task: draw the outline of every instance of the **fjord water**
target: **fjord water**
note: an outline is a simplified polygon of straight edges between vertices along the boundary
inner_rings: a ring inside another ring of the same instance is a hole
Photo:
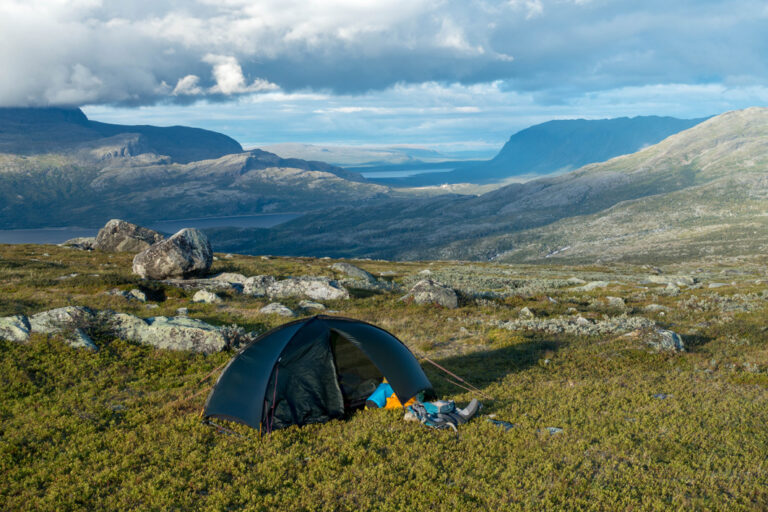
[[[151,228],[164,233],[173,233],[184,228],[195,228],[202,229],[224,227],[259,228],[269,228],[289,221],[301,215],[300,213],[279,213],[275,214],[265,214],[238,216],[180,219],[159,221],[146,225]],[[57,244],[73,238],[95,236],[100,228],[60,227],[29,229],[0,230],[0,244],[22,244],[26,243],[45,244]]]

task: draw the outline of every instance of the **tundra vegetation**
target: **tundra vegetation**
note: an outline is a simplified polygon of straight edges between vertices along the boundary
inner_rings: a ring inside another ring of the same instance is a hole
[[[199,415],[210,385],[233,354],[230,350],[209,355],[155,349],[118,339],[93,324],[87,329],[99,352],[71,348],[57,335],[33,334],[28,344],[0,340],[0,510],[336,510],[695,509],[764,510],[768,504],[768,324],[768,258],[762,257],[712,258],[655,268],[638,265],[547,266],[449,262],[402,262],[347,260],[389,285],[376,288],[350,288],[350,298],[323,303],[331,312],[372,322],[394,333],[420,356],[427,356],[478,386],[489,399],[451,385],[430,364],[423,365],[438,394],[462,404],[477,396],[485,403],[480,415],[455,434],[404,422],[400,411],[359,411],[342,421],[283,430],[261,438],[255,430],[227,423],[237,435],[225,435],[201,424]],[[132,254],[91,252],[51,246],[0,245],[0,317],[34,313],[71,304],[144,316],[175,315],[178,308],[187,308],[189,316],[216,325],[237,324],[245,330],[263,332],[285,321],[284,317],[259,312],[271,299],[218,291],[221,303],[192,302],[196,292],[131,275]],[[309,276],[343,277],[331,266],[339,260],[218,255],[210,271],[281,277]],[[459,306],[452,309],[400,300],[413,284],[427,277],[455,289]],[[685,352],[661,351],[649,343],[647,324],[680,334]],[[314,314],[292,297],[280,302],[303,315]],[[141,290],[147,301],[132,300],[130,290]],[[508,429],[490,419],[515,425]]]

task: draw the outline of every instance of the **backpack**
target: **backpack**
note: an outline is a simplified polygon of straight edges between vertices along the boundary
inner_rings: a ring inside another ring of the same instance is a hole
[[[468,421],[456,412],[456,407],[454,401],[448,401],[440,400],[433,402],[425,402],[423,403],[418,401],[407,407],[408,410],[414,414],[423,425],[433,428],[440,429],[450,428],[457,432],[457,426]]]

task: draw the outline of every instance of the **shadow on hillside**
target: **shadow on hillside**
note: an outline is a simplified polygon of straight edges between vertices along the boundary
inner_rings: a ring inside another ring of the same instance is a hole
[[[480,351],[468,354],[447,357],[435,360],[435,362],[482,390],[510,374],[522,371],[537,364],[540,359],[544,358],[547,352],[554,352],[563,346],[564,342],[554,341],[530,341],[523,343],[491,350]],[[422,365],[438,395],[461,392],[460,388],[450,383],[447,379],[456,380],[428,362],[424,361]]]
[[[681,334],[680,336],[682,340],[684,345],[688,351],[694,351],[698,348],[708,343],[714,339],[713,337],[696,334],[692,335]]]

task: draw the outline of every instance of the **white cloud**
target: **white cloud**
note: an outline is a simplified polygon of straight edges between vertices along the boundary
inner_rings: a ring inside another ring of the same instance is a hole
[[[203,61],[213,66],[212,73],[215,80],[215,85],[209,89],[210,93],[219,93],[227,95],[258,92],[278,89],[278,86],[263,79],[259,78],[255,79],[250,85],[247,85],[242,69],[235,57],[210,54],[203,56]]]
[[[180,79],[179,79],[175,87],[172,92],[173,95],[197,95],[202,93],[203,89],[199,85],[199,77],[195,75],[187,75]]]

